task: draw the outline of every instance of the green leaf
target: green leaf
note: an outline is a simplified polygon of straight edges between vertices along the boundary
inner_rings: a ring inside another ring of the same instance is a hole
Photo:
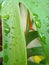
[[[26,45],[27,45],[33,40],[38,37],[38,32],[36,31],[30,31],[32,32],[27,32],[25,36],[26,40]]]
[[[0,0],[0,11],[2,7],[2,2],[5,0]],[[1,14],[1,10],[0,12]]]
[[[26,6],[32,15],[32,17],[35,23],[40,37],[42,46],[44,50],[45,54],[46,55],[48,64],[49,64],[49,0],[17,0],[11,1],[13,0],[8,1],[10,0],[5,0],[5,2],[3,6],[2,12],[2,16],[9,15],[10,17],[8,21],[6,18],[6,22],[5,19],[2,19],[3,23],[2,21],[2,24],[3,28],[2,26],[3,30],[2,28],[3,34],[2,32],[3,36],[3,47],[4,49],[4,44],[8,43],[6,44],[8,44],[8,49],[4,50],[6,49],[2,50],[4,51],[4,56],[5,54],[4,59],[5,60],[7,61],[10,57],[10,59],[6,64],[4,61],[4,65],[14,65],[16,62],[16,65],[26,65],[26,51],[25,44],[25,40],[21,25],[21,21],[20,17],[21,19],[20,15],[18,2],[20,2]],[[6,32],[7,32],[9,32],[8,34],[8,36],[5,35],[5,31],[4,28],[5,30],[3,22],[5,22],[9,25],[10,29],[11,29],[10,31],[10,33],[9,30],[9,29],[6,28]],[[12,45],[9,44],[13,43],[12,44]],[[11,50],[9,50],[10,47]],[[14,61],[17,60],[17,62]],[[11,33],[12,31],[12,35]],[[16,49],[16,53],[15,51]],[[6,56],[6,60],[5,58]],[[18,61],[19,59],[19,63]],[[12,29],[11,28],[14,28]],[[15,36],[12,36],[13,35]],[[18,43],[20,44],[17,44]]]
[[[28,60],[28,65],[47,65],[45,64],[39,64],[29,61]]]
[[[26,51],[26,46],[25,37],[21,24],[21,19],[19,7],[18,0],[13,0],[15,1],[11,0],[5,0],[3,5],[2,6],[2,36],[3,50],[3,65],[27,65],[27,58],[26,54],[27,56]]]
[[[45,55],[43,51],[42,47],[35,47],[27,49],[27,57],[35,56],[39,55],[40,57],[40,55],[44,56]]]
[[[47,64],[47,61],[48,60],[44,59],[39,63],[43,64]]]
[[[26,6],[26,7],[30,12],[35,23],[40,37],[42,46],[44,50],[45,54],[46,55],[48,64],[49,64],[49,0],[20,0],[20,2]]]

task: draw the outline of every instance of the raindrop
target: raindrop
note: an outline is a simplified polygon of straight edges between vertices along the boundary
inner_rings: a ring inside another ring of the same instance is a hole
[[[9,19],[9,15],[8,14],[4,16],[3,17],[4,21],[5,20]]]
[[[46,38],[44,34],[42,33],[41,32],[40,36],[43,43],[46,44]]]
[[[10,32],[10,28],[8,24],[4,22],[4,31],[6,35]]]
[[[40,20],[38,20],[35,22],[37,27],[40,28],[41,28],[41,24]]]
[[[5,55],[4,58],[4,62],[7,63],[9,59],[8,55]]]
[[[4,30],[7,35],[10,31],[10,30],[6,28],[5,30]]]
[[[49,29],[47,31],[49,34]]]
[[[8,46],[7,43],[5,43],[4,48],[5,49],[7,49]]]
[[[34,18],[38,18],[38,16],[35,12],[33,15]]]

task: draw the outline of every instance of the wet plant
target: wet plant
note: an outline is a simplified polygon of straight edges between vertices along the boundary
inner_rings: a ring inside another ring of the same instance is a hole
[[[28,65],[26,64],[31,65],[47,65],[45,64],[49,65],[49,0],[13,0],[15,1],[11,0],[1,0],[0,3],[0,13],[2,20],[2,46],[3,50],[4,51],[0,52],[0,57],[3,57],[3,65]],[[30,32],[28,30],[24,36],[24,32],[21,24],[21,17],[20,12],[19,3],[22,3],[28,10],[31,14],[32,16],[32,18],[36,26],[37,30],[38,31],[34,31]],[[26,44],[29,44],[29,42],[36,38],[39,37],[40,39],[40,40],[42,47],[37,47],[29,49],[26,50]],[[34,62],[35,63],[28,61],[28,64],[27,61],[27,57],[34,56],[36,55],[41,55],[45,57],[45,59],[44,60],[39,63],[41,64],[38,64]],[[46,58],[46,62],[45,60]]]

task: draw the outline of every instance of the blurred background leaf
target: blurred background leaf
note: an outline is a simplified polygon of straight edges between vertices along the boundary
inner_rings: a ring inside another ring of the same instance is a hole
[[[45,64],[39,64],[29,61],[28,60],[28,65],[47,65]]]
[[[27,57],[34,56],[40,55],[39,56],[41,55],[44,56],[44,51],[43,53],[42,47],[34,47],[32,48],[28,48],[27,51]]]
[[[30,31],[32,32],[27,32],[25,35],[26,41],[26,45],[27,45],[33,40],[38,37],[38,32],[36,31]]]

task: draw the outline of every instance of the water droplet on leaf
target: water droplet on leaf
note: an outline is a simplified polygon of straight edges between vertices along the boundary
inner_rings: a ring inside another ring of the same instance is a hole
[[[34,18],[38,18],[38,16],[35,12],[33,15]]]
[[[39,17],[38,19],[38,15],[34,13],[33,16],[35,19],[36,26],[39,28],[41,27],[41,23]]]
[[[10,28],[8,24],[4,22],[4,31],[6,35],[10,32]]]
[[[9,19],[9,15],[7,15],[3,16],[4,21],[5,20],[8,20]]]
[[[44,34],[42,32],[40,35],[41,39],[41,40],[45,45],[46,43],[46,38]]]
[[[7,35],[10,31],[10,30],[6,28],[5,30],[4,30]]]
[[[35,22],[37,27],[40,28],[41,28],[41,24],[40,20],[38,20]]]

